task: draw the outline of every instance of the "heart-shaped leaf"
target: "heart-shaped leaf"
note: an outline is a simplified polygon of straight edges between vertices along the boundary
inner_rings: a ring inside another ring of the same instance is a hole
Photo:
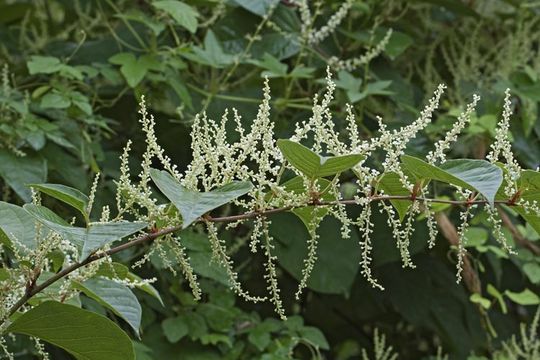
[[[482,194],[491,205],[493,206],[497,192],[501,185],[503,180],[503,172],[499,167],[484,160],[474,160],[468,159],[450,160],[437,167],[415,157],[404,155],[401,159],[405,169],[418,179],[436,180],[457,186],[476,191]]]
[[[309,178],[311,179],[330,176],[338,174],[351,168],[364,159],[364,155],[354,154],[339,156],[324,157],[317,154],[308,148],[294,141],[283,139],[279,139],[277,144],[286,160],[293,166]]]
[[[148,226],[148,224],[143,222],[127,222],[125,221],[119,222],[99,223],[89,224],[86,228],[74,227],[68,224],[50,210],[42,206],[31,204],[25,204],[24,209],[38,221],[50,229],[58,233],[66,238],[81,249],[81,255],[79,261],[86,259],[91,254],[105,245],[112,243],[137,232]]]
[[[174,205],[178,210],[182,216],[183,223],[182,228],[186,228],[201,216],[216,208],[217,208],[249,192],[253,187],[250,182],[233,182],[217,189],[207,192],[199,192],[188,189],[184,187],[171,175],[168,172],[155,169],[152,169],[150,173],[153,181],[159,189]]]
[[[53,301],[47,301],[21,315],[7,328],[6,332],[30,335],[64,349],[79,360],[134,360],[135,356],[131,339],[114,322],[93,312],[81,309],[75,306]]]

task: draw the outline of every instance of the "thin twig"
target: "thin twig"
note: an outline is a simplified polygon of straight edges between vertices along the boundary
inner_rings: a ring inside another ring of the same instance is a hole
[[[10,308],[7,318],[3,319],[0,324],[4,322],[24,305],[28,300],[54,283],[80,268],[100,259],[141,244],[153,241],[161,236],[176,232],[182,229],[182,225],[178,225],[161,229],[155,232],[147,233],[143,234],[135,239],[112,248],[106,251],[97,252],[82,261],[74,263],[55,274],[42,283],[37,285],[36,281],[31,281],[24,295]],[[345,200],[309,202],[303,205],[295,207],[291,206],[251,212],[231,216],[213,217],[206,215],[203,221],[218,222],[230,222],[275,214],[288,211],[298,207],[313,206],[331,206],[340,204],[347,205],[358,205],[359,201],[352,199]],[[472,204],[484,204],[489,203],[485,200],[465,201],[425,198],[421,197],[401,196],[373,196],[369,198],[369,202],[378,201],[388,201],[392,200],[403,201],[416,201],[448,204],[458,206],[469,206]],[[504,204],[512,207],[510,200],[506,201],[495,201],[496,204]]]

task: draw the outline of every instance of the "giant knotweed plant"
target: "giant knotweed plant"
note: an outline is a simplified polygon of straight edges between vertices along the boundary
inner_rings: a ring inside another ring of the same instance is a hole
[[[471,218],[483,211],[493,226],[494,235],[506,251],[512,252],[503,235],[498,210],[509,206],[540,233],[540,172],[522,169],[514,158],[508,137],[511,114],[511,98],[507,90],[496,139],[486,160],[472,159],[447,160],[445,154],[475,112],[479,97],[474,96],[445,138],[437,141],[425,160],[405,154],[408,145],[432,120],[446,88],[440,85],[417,119],[403,128],[390,131],[379,117],[379,136],[364,140],[350,105],[346,109],[346,130],[336,130],[331,109],[335,86],[328,71],[326,92],[314,97],[311,117],[298,123],[291,139],[276,139],[270,115],[270,89],[267,79],[264,85],[264,96],[256,116],[247,129],[237,110],[225,112],[219,122],[209,118],[204,113],[196,117],[192,129],[193,160],[185,170],[176,167],[162,149],[154,131],[154,117],[147,112],[145,101],[141,98],[140,121],[147,140],[139,174],[131,174],[129,160],[130,142],[121,157],[121,175],[117,182],[117,212],[103,208],[97,222],[91,216],[98,177],[89,197],[70,187],[53,184],[32,184],[33,202],[22,207],[0,202],[1,250],[4,254],[0,276],[0,333],[20,333],[32,336],[41,350],[40,339],[62,347],[81,359],[133,359],[131,344],[123,332],[107,319],[80,308],[77,295],[81,292],[110,308],[138,332],[141,318],[132,311],[138,304],[129,288],[137,288],[159,297],[151,284],[153,279],[144,280],[131,273],[129,268],[113,260],[113,254],[146,243],[153,244],[133,266],[141,266],[154,254],[158,255],[173,272],[181,272],[191,287],[195,299],[200,299],[202,291],[185,247],[182,230],[191,227],[204,228],[212,251],[210,260],[222,266],[233,291],[250,302],[270,301],[281,318],[286,316],[280,293],[274,241],[269,230],[273,214],[290,211],[300,218],[310,235],[305,258],[296,296],[300,297],[317,262],[319,225],[324,217],[334,217],[341,222],[341,236],[346,242],[353,227],[357,227],[361,236],[359,245],[361,274],[372,286],[383,290],[383,285],[372,272],[373,212],[385,213],[404,267],[415,267],[408,247],[420,214],[426,219],[429,232],[428,245],[434,247],[438,229],[433,204],[450,204],[461,208],[457,230],[459,240],[456,246],[457,281],[461,281],[466,261],[467,228]],[[251,252],[263,254],[267,294],[252,294],[244,288],[221,231],[241,226],[250,229],[248,245]],[[79,210],[85,226],[75,226],[75,221],[66,221],[41,204],[42,193],[53,197]],[[356,193],[345,199],[340,191],[345,173],[353,175]],[[453,198],[432,196],[434,183],[442,183],[454,190]],[[84,337],[98,337],[99,356],[94,347],[83,341]],[[233,122],[236,141],[228,141],[227,124]],[[359,216],[351,217],[347,207],[360,207]],[[171,202],[166,204],[156,198],[158,190]],[[375,154],[384,156],[379,165],[373,159]],[[9,354],[5,341],[0,339],[0,347]],[[54,332],[46,331],[59,323],[63,325]],[[215,210],[225,205],[229,213]],[[164,252],[173,253],[173,262]]]

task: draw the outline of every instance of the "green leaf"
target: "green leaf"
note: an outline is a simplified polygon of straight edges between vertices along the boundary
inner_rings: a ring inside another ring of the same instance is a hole
[[[225,53],[220,43],[212,30],[208,30],[204,40],[204,49],[196,46],[192,48],[193,53],[183,53],[182,55],[190,60],[217,68],[222,68],[233,63],[234,59],[233,55]]]
[[[71,105],[71,101],[69,97],[64,94],[57,91],[46,93],[41,100],[40,106],[43,108],[60,109],[66,109]]]
[[[75,306],[52,301],[47,301],[21,315],[7,328],[6,332],[22,334],[35,337],[64,349],[79,360],[134,360],[135,357],[131,340],[114,322],[93,312],[81,309]]]
[[[183,2],[174,0],[165,0],[161,1],[155,1],[151,4],[156,8],[164,11],[170,15],[179,25],[185,28],[192,33],[195,33],[197,28],[198,24],[197,18],[199,15],[196,9],[188,5]]]
[[[117,315],[122,318],[130,325],[138,336],[139,332],[142,312],[141,307],[137,299],[131,290],[127,287],[112,280],[101,277],[95,277],[82,282],[84,283],[75,282],[74,286],[80,290],[86,295],[112,311]]]
[[[119,53],[108,59],[110,60],[108,61],[113,64],[121,65],[120,71],[126,80],[129,86],[133,88],[139,84],[147,73],[149,68],[142,57],[137,59],[134,54],[130,53]]]
[[[389,55],[390,59],[395,59],[414,43],[414,39],[405,33],[394,30],[385,48],[384,52]]]
[[[217,189],[207,192],[199,192],[190,190],[184,187],[171,175],[168,172],[152,169],[150,173],[152,179],[161,192],[168,198],[179,211],[182,216],[183,223],[182,228],[186,228],[201,216],[214,209],[228,203],[233,200],[249,192],[253,187],[250,182],[233,182]]]
[[[46,184],[29,184],[29,186],[55,198],[73,207],[79,211],[84,217],[87,222],[89,222],[89,214],[87,213],[87,209],[89,200],[88,196],[87,196],[78,190],[74,188],[59,184]]]
[[[22,157],[18,157],[8,150],[0,149],[0,175],[4,180],[15,192],[23,201],[28,202],[32,201],[30,189],[24,184],[31,183],[41,183],[45,181],[47,176],[47,164],[45,160],[39,156],[29,155]]]
[[[383,190],[385,195],[402,196],[407,196],[411,194],[403,185],[398,174],[393,172],[389,172],[382,175],[377,184],[377,189]],[[411,201],[391,200],[390,201],[398,213],[400,220],[403,220],[407,214],[409,208],[411,204]]]
[[[311,344],[318,348],[329,351],[330,347],[324,335],[318,328],[310,326],[303,326],[299,331],[300,336]]]
[[[127,222],[91,223],[86,228],[74,227],[69,225],[50,210],[42,206],[31,204],[25,204],[24,209],[37,220],[51,230],[56,232],[69,240],[74,244],[81,249],[80,261],[84,260],[91,254],[105,245],[112,243],[137,232],[148,226],[148,224],[143,222]]]
[[[54,73],[59,71],[62,65],[59,59],[55,57],[45,56],[31,56],[29,61],[27,63],[28,70],[31,75],[42,73],[49,74]]]
[[[296,142],[290,140],[280,139],[277,144],[285,158],[290,164],[309,178],[314,179],[314,178],[325,177],[338,174],[351,168],[365,158],[362,155],[354,154],[339,156],[323,157],[317,154],[308,148]]]
[[[487,288],[487,292],[494,297],[498,301],[499,305],[501,308],[502,313],[505,314],[507,313],[507,306],[502,294],[492,285],[488,283]]]
[[[266,53],[263,56],[262,60],[255,60],[250,62],[262,68],[263,68],[267,71],[263,71],[261,74],[262,77],[266,76],[270,78],[285,77],[287,76],[288,65],[280,62],[279,60],[270,54]]]
[[[243,8],[255,14],[260,16],[264,16],[269,10],[273,6],[279,2],[279,0],[235,0],[233,1]]]
[[[430,164],[420,159],[407,155],[403,155],[401,159],[405,169],[419,179],[435,180],[458,186],[481,193],[493,207],[497,192],[503,181],[503,172],[499,167],[484,160],[474,160],[468,159],[450,160],[437,167]]]
[[[137,275],[130,272],[128,267],[122,264],[114,262],[110,263],[106,262],[102,263],[100,267],[96,273],[96,276],[101,276],[106,277],[110,279],[118,278],[123,280],[124,279],[128,280],[132,282],[140,282],[142,279]],[[155,298],[163,305],[163,302],[159,293],[151,284],[144,283],[140,285],[135,286],[142,291],[143,291]]]
[[[329,211],[327,207],[307,206],[293,209],[292,212],[300,218],[308,230],[313,226],[313,218],[317,216],[318,220],[316,221],[317,225]],[[304,184],[303,177],[297,176],[281,185],[288,191],[299,194],[304,193],[307,191]],[[334,196],[328,192],[329,186],[331,182],[322,178],[316,180],[318,188],[325,191],[320,195],[320,200],[329,201],[336,200]]]
[[[536,305],[540,304],[540,297],[529,289],[526,289],[521,292],[517,293],[506,290],[504,294],[514,302],[518,304],[526,306],[527,305]]]
[[[525,264],[522,269],[529,279],[533,284],[539,284],[540,282],[540,266],[539,264],[534,262],[530,262]]]
[[[474,293],[469,298],[471,302],[478,304],[487,310],[491,307],[491,303],[490,300],[483,297],[479,294],[478,293]]]
[[[36,248],[36,242],[35,219],[31,216],[22,208],[13,204],[0,201],[0,229],[11,242],[12,245],[23,252],[25,247],[32,250]]]
[[[172,343],[176,343],[188,334],[189,330],[188,326],[182,317],[178,316],[180,317],[168,318],[163,321],[161,325],[164,333],[168,341]]]

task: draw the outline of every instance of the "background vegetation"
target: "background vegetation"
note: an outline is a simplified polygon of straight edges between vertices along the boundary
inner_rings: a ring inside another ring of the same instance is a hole
[[[195,114],[203,111],[218,120],[225,108],[236,108],[247,124],[255,116],[262,94],[263,76],[271,78],[273,117],[279,136],[290,137],[296,123],[309,118],[313,96],[321,91],[329,64],[339,89],[331,107],[338,126],[345,126],[345,103],[350,102],[367,139],[377,130],[377,114],[391,130],[412,121],[440,82],[449,86],[433,125],[407,149],[410,154],[425,156],[434,140],[443,137],[474,92],[483,96],[472,122],[451,152],[452,157],[483,158],[488,151],[502,107],[504,91],[508,86],[513,94],[512,146],[524,168],[540,167],[540,125],[538,109],[540,98],[540,4],[535,1],[501,0],[371,0],[346,2],[351,8],[337,28],[319,41],[309,42],[304,35],[327,24],[343,5],[343,1],[310,1],[314,22],[307,24],[296,1],[259,0],[197,1],[103,0],[0,1],[0,61],[2,65],[2,86],[0,90],[0,181],[3,201],[22,203],[31,200],[26,183],[57,182],[89,192],[95,173],[101,173],[96,208],[114,202],[114,182],[119,176],[119,156],[128,139],[133,140],[134,158],[139,159],[146,143],[138,122],[137,102],[145,94],[150,111],[156,116],[157,137],[174,162],[184,169],[191,159],[189,130]],[[328,219],[321,227],[319,260],[300,303],[293,298],[305,257],[307,232],[297,219],[286,214],[274,217],[271,231],[276,240],[280,280],[288,321],[277,320],[271,306],[247,303],[234,297],[223,274],[208,262],[211,250],[192,232],[184,236],[193,267],[203,280],[203,301],[195,302],[185,281],[166,270],[162,255],[133,271],[145,278],[157,277],[155,285],[164,304],[142,291],[136,292],[143,308],[140,338],[134,343],[138,359],[256,359],[308,358],[351,359],[374,355],[372,346],[375,328],[397,352],[400,359],[429,359],[439,352],[453,359],[514,358],[502,352],[503,343],[519,332],[520,323],[530,323],[540,300],[540,235],[510,212],[505,214],[505,230],[509,241],[516,243],[518,255],[509,257],[495,246],[487,220],[476,216],[469,231],[469,258],[482,295],[471,296],[471,289],[454,281],[455,252],[444,230],[434,249],[426,250],[427,229],[419,226],[411,248],[417,269],[402,269],[398,252],[392,244],[384,216],[377,219],[373,236],[375,273],[387,290],[373,289],[359,274],[358,241],[339,242],[339,225]],[[238,228],[225,236],[246,288],[263,290],[261,260],[242,245],[247,241],[247,229]],[[14,344],[18,360],[32,358],[33,347],[19,338]],[[118,254],[119,263],[133,264],[145,251],[145,247]],[[80,296],[83,307],[105,315],[109,311],[89,297]],[[455,219],[460,214],[451,208],[436,208],[444,218]],[[46,204],[69,218],[70,213],[47,197]],[[50,347],[53,359],[69,358],[61,350]],[[129,325],[111,313],[107,314],[129,332]],[[343,185],[343,193],[351,192],[352,183]]]

